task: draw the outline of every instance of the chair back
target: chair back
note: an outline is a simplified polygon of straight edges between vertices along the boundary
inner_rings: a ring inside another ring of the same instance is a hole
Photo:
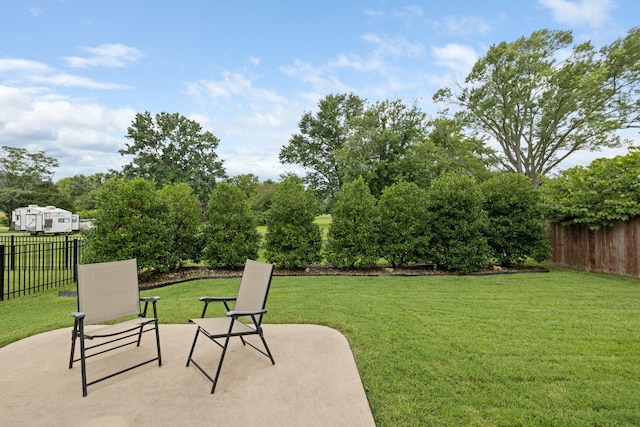
[[[270,264],[255,261],[247,259],[244,270],[236,301],[234,306],[234,310],[242,311],[245,310],[259,310],[265,308],[274,266]],[[262,317],[257,315],[258,325],[261,323]]]
[[[85,313],[85,324],[93,324],[126,316],[140,314],[139,292],[136,259],[129,260],[79,265],[77,266],[78,311]]]

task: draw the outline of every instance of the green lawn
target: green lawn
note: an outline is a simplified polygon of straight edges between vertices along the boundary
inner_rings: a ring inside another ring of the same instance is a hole
[[[377,426],[487,426],[542,425],[547,426],[640,425],[640,281],[555,268],[549,273],[483,276],[375,277],[274,277],[265,321],[269,323],[312,323],[330,326],[343,332],[351,344]],[[75,300],[57,297],[57,290],[13,299],[0,303],[0,346],[29,335],[54,328],[71,326]],[[160,295],[159,312],[162,323],[185,323],[189,317],[198,316],[201,308],[197,298],[203,295],[235,295],[239,279],[213,279],[188,282],[143,292],[147,295]]]

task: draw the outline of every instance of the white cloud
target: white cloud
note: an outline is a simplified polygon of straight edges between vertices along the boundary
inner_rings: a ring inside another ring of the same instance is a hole
[[[491,27],[488,23],[478,17],[468,16],[449,16],[440,21],[436,22],[434,25],[436,28],[449,34],[452,34],[466,36],[470,36],[474,34],[486,34],[490,31]]]
[[[44,96],[30,90],[0,85],[0,139],[4,145],[23,148],[32,151],[45,151],[47,155],[58,160],[65,176],[56,175],[56,179],[77,174],[92,174],[98,171],[107,172],[108,169],[120,169],[125,162],[118,150],[124,147],[126,130],[135,116],[135,112],[129,108],[111,109],[100,104],[86,103],[72,99],[66,99],[48,94]]]
[[[204,79],[188,85],[188,92],[194,95],[203,94],[212,99],[230,99],[232,95],[245,94],[249,91],[252,85],[251,81],[239,73],[223,72],[221,80],[210,80]]]
[[[386,39],[375,34],[367,33],[362,38],[363,40],[375,46],[374,53],[377,56],[408,57],[421,57],[424,53],[424,46],[419,43],[409,43],[404,37],[398,36]]]
[[[323,94],[323,96],[330,93],[350,92],[354,90],[339,79],[332,70],[332,65],[337,66],[344,67],[348,66],[354,69],[369,69],[372,64],[366,64],[366,61],[359,57],[355,56],[348,58],[345,56],[339,56],[336,60],[329,64],[324,66],[314,66],[313,64],[300,60],[295,60],[293,65],[280,67],[281,71],[287,76],[297,79],[312,86],[314,92]]]
[[[385,66],[385,65],[380,56],[374,56],[364,57],[353,54],[341,54],[328,64],[328,69],[341,68],[345,68],[360,72],[374,72],[382,70]],[[318,71],[322,72],[319,67]],[[317,78],[318,73],[315,73]]]
[[[27,11],[35,18],[39,17],[42,11],[41,10],[39,7],[29,7],[31,8],[27,8]]]
[[[102,44],[95,47],[85,47],[81,49],[89,55],[84,57],[76,56],[67,57],[63,58],[71,68],[76,68],[102,67],[115,68],[122,68],[131,63],[138,62],[143,56],[142,52],[136,48],[121,44]]]
[[[412,43],[400,36],[386,37],[371,33],[367,33],[360,38],[371,46],[366,55],[360,55],[352,53],[341,53],[324,64],[316,65],[300,60],[294,61],[293,65],[281,67],[282,72],[289,77],[297,79],[303,83],[311,85],[314,94],[319,94],[316,100],[330,93],[338,93],[357,92],[365,97],[372,94],[378,97],[396,96],[398,91],[410,88],[415,88],[420,83],[415,80],[415,75],[408,77],[400,63],[408,58],[414,60],[422,58],[425,53],[425,47],[420,43]],[[367,82],[376,82],[368,87]],[[352,74],[344,73],[345,70],[353,72]],[[378,77],[384,77],[381,82]]]
[[[295,101],[268,89],[257,86],[258,77],[236,72],[222,71],[218,79],[201,80],[188,84],[186,92],[200,104],[201,112],[189,115],[191,119],[196,121],[221,140],[217,153],[228,175],[232,176],[247,173],[253,173],[264,179],[277,179],[279,175],[285,172],[285,166],[280,164],[278,157],[280,149],[297,129],[297,123],[303,113]]]
[[[47,73],[52,71],[52,68],[45,64],[37,61],[15,58],[0,59],[0,72],[7,73],[13,72],[26,73]]]
[[[113,89],[125,89],[129,86],[112,83],[94,81],[94,80],[84,77],[63,73],[46,76],[35,75],[33,76],[27,76],[25,80],[35,83],[58,87],[80,87],[94,89],[112,90]]]
[[[203,96],[211,100],[223,99],[228,100],[237,97],[253,102],[261,103],[263,102],[276,103],[285,102],[284,98],[275,92],[265,89],[254,87],[252,79],[240,73],[224,71],[220,80],[216,80],[204,79],[187,85],[187,90],[189,94],[198,98],[202,99]]]
[[[420,18],[423,18],[424,13],[421,7],[415,4],[410,5],[402,8],[402,9],[392,12],[391,16],[394,18],[400,19],[403,23],[404,26],[408,28],[413,26],[417,18],[420,22]]]
[[[586,25],[595,28],[601,28],[607,23],[611,21],[610,12],[615,8],[615,4],[614,0],[579,0],[575,1],[563,0],[539,0],[540,5],[552,10],[554,19],[558,22],[573,26]]]
[[[48,65],[37,61],[17,58],[0,59],[0,83],[6,83],[10,82],[12,86],[39,85],[49,87],[76,87],[107,90],[116,89],[125,89],[129,86],[113,83],[96,81],[85,77],[64,73],[60,73]],[[48,90],[42,87],[38,90]]]
[[[476,62],[478,57],[474,49],[470,46],[457,44],[448,44],[442,47],[433,47],[432,51],[436,59],[436,63],[442,66],[449,68],[457,74],[465,76],[470,72]]]

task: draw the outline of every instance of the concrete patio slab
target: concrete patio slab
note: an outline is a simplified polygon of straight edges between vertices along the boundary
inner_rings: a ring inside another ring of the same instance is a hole
[[[274,366],[266,357],[235,339],[228,351],[215,394],[210,394],[211,383],[193,366],[185,367],[186,360],[195,331],[195,325],[160,325],[163,364],[152,363],[88,387],[88,397],[82,397],[80,365],[68,370],[71,328],[60,329],[30,337],[0,348],[0,424],[4,426],[77,426],[89,427],[152,426],[344,426],[371,426],[375,425],[353,357],[346,338],[336,330],[318,325],[264,325],[265,336],[276,361]],[[130,347],[88,359],[88,380],[104,373],[120,369],[135,361],[152,357],[155,351],[153,336],[145,336],[141,348]],[[215,370],[220,350],[215,344],[204,340],[198,344],[194,358],[201,364]]]

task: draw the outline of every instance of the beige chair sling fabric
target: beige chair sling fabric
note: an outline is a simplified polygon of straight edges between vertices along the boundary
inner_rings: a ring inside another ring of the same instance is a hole
[[[156,302],[161,298],[157,297],[140,298],[137,274],[137,260],[128,260],[81,265],[77,266],[78,311],[71,314],[75,319],[73,331],[69,366],[70,370],[76,361],[81,361],[83,397],[87,395],[88,386],[156,360],[161,366],[161,355]],[[140,346],[142,334],[150,331],[155,331],[156,338],[157,356],[153,358],[91,381],[87,381],[86,359],[90,357],[133,344]],[[95,325],[108,321],[117,320],[129,316],[136,316],[112,325],[98,326],[86,330],[86,326]],[[76,359],[75,354],[76,341],[80,342],[80,356]],[[152,304],[153,317],[146,317],[149,302]],[[84,340],[89,340],[93,343],[88,346]],[[141,302],[144,302],[144,310],[141,311]],[[98,339],[95,344],[93,339]]]
[[[221,370],[230,337],[239,337],[244,345],[249,345],[267,357],[275,364],[274,360],[264,338],[261,325],[263,316],[266,312],[266,302],[272,279],[273,265],[247,259],[238,292],[236,297],[203,297],[199,299],[205,303],[201,317],[189,320],[197,325],[197,329],[187,361],[187,367],[191,362],[213,383],[211,393],[214,393]],[[201,333],[221,347],[222,351],[215,376],[211,376],[192,358],[197,340]],[[208,304],[212,302],[223,302],[227,311],[225,317],[205,318]],[[258,335],[264,347],[264,351],[250,343],[243,338],[249,335]],[[234,301],[233,310],[228,304]],[[217,339],[224,339],[223,343],[217,341]]]
[[[85,313],[84,322],[85,326],[140,313],[139,291],[137,275],[137,263],[135,259],[130,260],[92,264],[78,265],[78,311]]]

